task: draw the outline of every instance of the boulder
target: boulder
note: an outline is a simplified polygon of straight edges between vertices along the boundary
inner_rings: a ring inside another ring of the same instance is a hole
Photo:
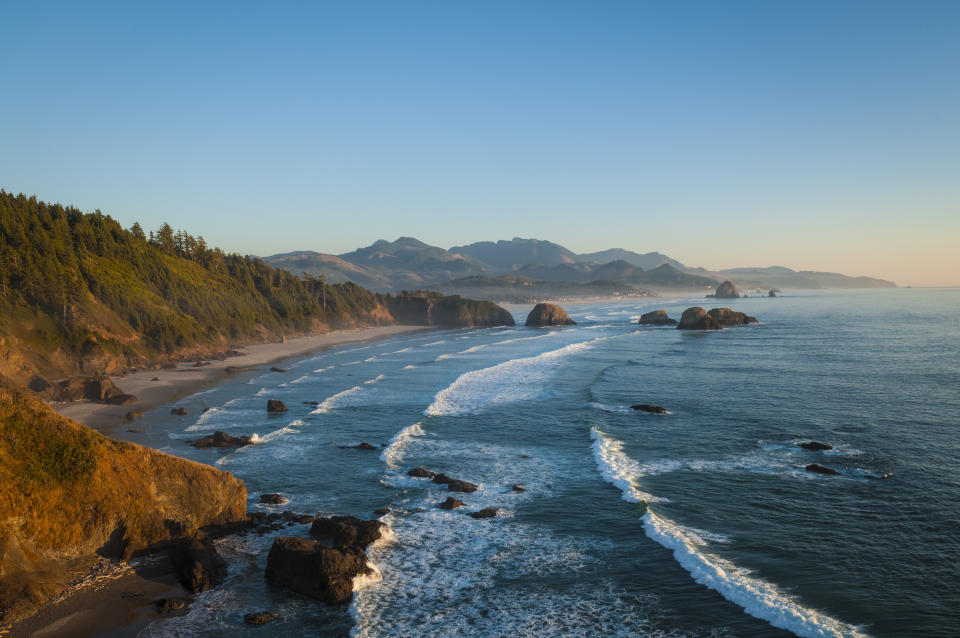
[[[723,281],[717,288],[714,294],[715,298],[737,298],[740,296],[735,286],[729,281]]]
[[[197,593],[213,588],[223,582],[227,573],[227,564],[209,541],[202,541],[194,537],[176,539],[170,546],[169,555],[174,574],[179,582],[190,592]]]
[[[479,519],[496,517],[498,514],[498,508],[489,507],[475,512],[468,513],[472,518]]]
[[[281,537],[275,540],[269,552],[265,574],[267,578],[292,590],[329,604],[344,604],[349,602],[353,593],[353,581],[355,577],[374,573],[361,550],[357,546],[346,549],[326,547],[317,540],[303,538]]]
[[[356,445],[351,446],[343,445],[337,446],[341,449],[348,449],[371,450],[378,450],[379,448],[371,444],[366,442],[361,443]]]
[[[446,484],[448,485],[452,483],[457,482],[457,480],[443,473],[436,473],[431,477],[433,483],[440,484]]]
[[[655,310],[641,315],[638,323],[642,325],[673,325],[677,323],[677,321],[669,317],[665,310]]]
[[[656,414],[664,414],[669,413],[664,407],[660,406],[645,404],[639,404],[631,406],[632,410]]]
[[[186,408],[181,407],[177,407],[170,410],[172,415],[184,416],[188,414],[188,412]]]
[[[190,602],[185,598],[179,597],[181,598],[162,598],[155,601],[154,606],[159,613],[170,613],[181,610],[187,607]]]
[[[519,485],[513,485],[512,490],[514,492],[526,492],[525,486],[517,484]]]
[[[824,475],[840,475],[839,471],[814,463],[806,466],[805,467],[806,470],[812,472]]]
[[[566,325],[576,325],[576,322],[571,319],[563,308],[554,304],[544,303],[538,303],[531,311],[527,317],[525,325],[528,327],[536,327]]]
[[[193,440],[190,444],[197,448],[220,447],[240,447],[251,443],[251,437],[247,436],[242,436],[234,437],[221,431],[217,431],[212,435]]]
[[[365,520],[352,516],[338,516],[328,517],[318,516],[313,522],[309,535],[330,538],[336,547],[345,548],[358,548],[362,551],[369,545],[382,537],[387,526],[379,520]]]
[[[464,506],[464,502],[451,496],[447,498],[444,502],[439,505],[440,508],[446,510],[452,510],[462,506]]]
[[[267,401],[266,411],[271,413],[284,412],[289,411],[282,401],[272,399]]]
[[[280,373],[288,373],[289,369],[282,368],[274,366],[270,368],[270,371]]]
[[[684,311],[678,324],[676,329],[687,330],[715,330],[722,329],[722,325],[720,324],[701,307],[691,307]]]
[[[809,450],[816,451],[830,450],[833,449],[832,445],[820,442],[814,441],[804,442],[799,444],[799,447]]]
[[[448,484],[448,491],[462,493],[471,493],[475,492],[479,489],[478,486],[466,481],[456,480]]]
[[[758,323],[756,318],[745,314],[741,312],[734,311],[729,308],[714,308],[707,312],[714,320],[722,326],[744,325],[747,324]]]
[[[776,297],[775,291],[774,290],[770,290],[768,293],[768,297]]]
[[[269,493],[265,494],[261,494],[260,499],[260,503],[267,504],[275,505],[279,505],[287,503],[290,500],[278,493]]]
[[[437,474],[433,472],[421,467],[417,467],[408,471],[407,475],[412,477],[423,478],[434,478]]]
[[[263,611],[244,615],[244,622],[247,624],[259,626],[273,621],[277,616],[276,612],[266,611]]]

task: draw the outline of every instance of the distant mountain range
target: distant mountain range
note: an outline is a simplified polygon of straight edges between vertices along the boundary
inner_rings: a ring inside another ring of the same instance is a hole
[[[619,248],[579,255],[561,245],[543,240],[515,238],[511,240],[486,241],[445,249],[427,244],[411,237],[402,237],[393,242],[379,240],[372,245],[339,255],[302,251],[275,255],[263,258],[266,263],[296,273],[323,277],[330,283],[351,281],[376,291],[390,291],[430,288],[453,294],[524,301],[555,297],[573,297],[645,294],[652,290],[701,290],[713,287],[728,278],[741,288],[883,288],[896,286],[893,282],[867,277],[851,277],[837,273],[798,271],[780,266],[713,271],[689,266],[658,252],[641,253]]]

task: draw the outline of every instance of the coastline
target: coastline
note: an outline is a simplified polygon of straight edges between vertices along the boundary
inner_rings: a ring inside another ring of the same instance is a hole
[[[290,338],[283,343],[262,343],[239,347],[242,355],[228,357],[222,360],[209,360],[202,368],[190,363],[179,363],[175,368],[140,371],[111,379],[122,391],[137,397],[137,402],[120,406],[85,401],[48,404],[59,414],[80,422],[108,436],[126,440],[125,428],[130,426],[124,416],[131,411],[147,411],[215,385],[228,378],[226,368],[246,368],[267,365],[347,344],[379,340],[402,334],[435,330],[426,326],[394,325],[340,331]]]

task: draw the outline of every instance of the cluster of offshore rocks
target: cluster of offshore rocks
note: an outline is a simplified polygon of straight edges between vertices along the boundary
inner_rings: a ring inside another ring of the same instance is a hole
[[[708,311],[700,307],[691,307],[684,311],[679,322],[668,316],[665,310],[658,310],[649,312],[642,315],[639,320],[640,325],[676,325],[677,329],[688,330],[718,330],[730,326],[758,323],[756,318],[728,308],[714,308]]]
[[[454,478],[442,473],[433,472],[422,467],[418,467],[408,471],[406,475],[416,478],[425,478],[436,484],[447,485],[448,492],[461,493],[474,493],[480,488],[476,485],[464,480]],[[489,507],[472,512],[467,512],[470,517],[477,519],[493,518],[499,514],[499,508]],[[450,495],[446,500],[438,504],[439,509],[452,510],[465,506],[464,502]],[[524,492],[527,490],[521,485],[513,485],[511,489],[514,492]]]
[[[706,295],[707,298],[734,298],[747,297],[747,294],[740,294],[733,283],[728,280],[723,282],[719,285],[714,293]],[[781,291],[779,288],[773,288],[768,291],[768,297],[776,297],[776,293]],[[758,288],[758,292],[761,292]]]

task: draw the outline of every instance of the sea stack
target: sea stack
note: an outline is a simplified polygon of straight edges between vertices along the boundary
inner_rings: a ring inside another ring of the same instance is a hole
[[[576,325],[576,322],[571,319],[563,308],[554,304],[544,303],[538,303],[528,315],[525,326],[530,327],[537,327],[567,325]]]
[[[687,330],[717,330],[723,327],[717,320],[700,307],[691,307],[684,311],[678,324],[676,329]]]
[[[677,323],[677,321],[669,317],[665,310],[655,310],[641,315],[638,323],[642,325],[673,325]]]
[[[756,318],[741,312],[735,311],[729,308],[714,308],[708,311],[709,316],[722,326],[744,325],[758,322]]]
[[[737,298],[740,296],[735,286],[729,280],[721,283],[717,288],[714,295],[715,298]]]

